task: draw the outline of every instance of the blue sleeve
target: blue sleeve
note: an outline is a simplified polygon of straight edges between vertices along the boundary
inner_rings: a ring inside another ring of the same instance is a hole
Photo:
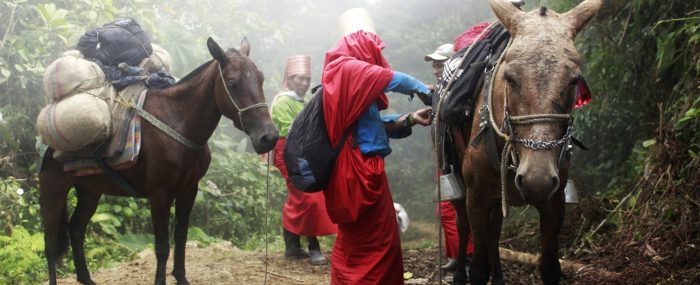
[[[389,84],[385,87],[384,91],[386,92],[390,91],[397,92],[409,95],[416,93],[430,94],[430,91],[426,85],[420,81],[409,75],[398,71],[394,71],[392,79]]]
[[[391,133],[387,132],[387,136],[392,139],[401,139],[410,136],[412,133],[412,128],[409,126],[404,126],[398,130]],[[386,124],[390,123],[394,123],[398,121],[398,119],[403,115],[399,114],[389,114],[387,115],[382,115],[381,117],[382,121]]]

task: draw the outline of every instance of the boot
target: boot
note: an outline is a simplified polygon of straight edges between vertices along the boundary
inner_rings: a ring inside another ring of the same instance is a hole
[[[457,264],[457,260],[456,259],[448,258],[448,262],[440,267],[441,270],[450,272],[454,272],[456,269]]]
[[[322,253],[320,249],[320,245],[318,241],[317,237],[309,237],[307,238],[308,242],[309,256],[310,260],[309,262],[313,265],[322,265],[326,263],[326,259]]]
[[[302,249],[300,242],[300,236],[288,231],[285,229],[283,229],[283,233],[285,244],[285,257],[289,259],[300,259],[309,257],[308,253]]]
[[[472,259],[472,255],[470,253],[466,258],[465,263],[466,279],[465,281],[469,283],[470,281],[470,275],[469,270],[470,272],[470,267]]]

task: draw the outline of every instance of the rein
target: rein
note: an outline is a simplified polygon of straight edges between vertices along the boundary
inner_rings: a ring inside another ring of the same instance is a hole
[[[502,64],[505,55],[507,51],[512,43],[512,37],[505,49],[498,58],[495,63],[486,68],[486,78],[490,79],[485,95],[484,102],[480,111],[481,119],[479,136],[486,127],[483,117],[484,113],[488,113],[488,123],[495,134],[504,139],[505,143],[500,158],[500,172],[502,196],[502,212],[504,217],[508,215],[508,207],[509,203],[506,193],[506,186],[507,170],[517,169],[518,161],[517,154],[513,147],[516,143],[520,143],[525,147],[536,151],[547,150],[552,150],[558,147],[562,147],[558,160],[558,165],[560,165],[565,152],[572,149],[571,142],[573,138],[571,134],[573,127],[573,116],[570,114],[537,114],[517,116],[510,116],[507,109],[508,89],[507,83],[504,88],[504,96],[503,111],[504,115],[503,126],[499,128],[495,121],[493,114],[490,110],[493,105],[493,98],[492,94],[495,82],[491,77],[493,72]],[[561,139],[552,141],[536,141],[528,139],[521,139],[516,137],[513,131],[513,126],[526,125],[555,122],[559,121],[567,121],[567,130]],[[509,158],[513,161],[513,165],[508,166]]]
[[[220,61],[217,65],[219,70],[219,74],[226,93],[230,101],[233,105],[237,112],[239,121],[241,125],[241,129],[246,133],[248,133],[244,125],[242,118],[244,112],[254,109],[263,107],[267,108],[269,106],[265,102],[253,104],[244,108],[240,108],[233,98],[228,88],[225,80],[223,76],[223,72]]]

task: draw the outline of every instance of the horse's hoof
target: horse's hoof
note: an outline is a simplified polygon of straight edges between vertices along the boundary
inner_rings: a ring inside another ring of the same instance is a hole
[[[82,283],[80,284],[89,285],[96,285],[96,283],[90,278],[86,278],[88,279],[78,279],[78,282]]]
[[[176,284],[181,285],[188,285],[190,284],[188,280],[185,278],[181,278],[183,279],[178,279],[176,282]]]

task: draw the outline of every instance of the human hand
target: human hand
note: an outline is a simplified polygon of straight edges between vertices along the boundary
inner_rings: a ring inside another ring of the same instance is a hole
[[[432,108],[428,107],[429,108],[423,108],[416,111],[412,113],[412,118],[415,123],[425,126],[427,126],[431,124],[433,119],[431,115],[432,113]]]

